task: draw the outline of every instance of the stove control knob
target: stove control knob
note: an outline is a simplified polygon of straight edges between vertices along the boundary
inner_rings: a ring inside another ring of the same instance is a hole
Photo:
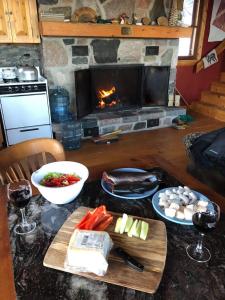
[[[17,86],[15,86],[14,89],[16,92],[19,91],[19,87]]]
[[[25,91],[25,86],[21,86],[21,91]]]
[[[32,88],[31,85],[28,85],[27,88],[28,91],[31,91]]]
[[[12,92],[13,90],[11,86],[9,86],[8,89],[9,92]]]
[[[38,86],[36,85],[34,85],[34,90],[37,91],[38,90]]]

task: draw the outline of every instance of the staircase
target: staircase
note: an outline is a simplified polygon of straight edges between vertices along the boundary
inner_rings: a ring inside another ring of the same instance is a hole
[[[198,112],[202,114],[218,120],[221,121],[225,122],[225,72],[224,72],[222,73],[221,74],[220,81],[218,81],[212,82],[211,86],[210,91],[203,91],[201,94],[201,100],[192,104],[191,106],[191,110]]]

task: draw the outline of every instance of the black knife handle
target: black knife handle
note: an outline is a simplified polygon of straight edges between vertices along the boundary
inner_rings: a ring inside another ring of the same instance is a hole
[[[144,266],[135,259],[132,257],[120,247],[116,247],[114,250],[117,255],[122,258],[127,265],[136,270],[140,272],[143,272],[144,268]]]

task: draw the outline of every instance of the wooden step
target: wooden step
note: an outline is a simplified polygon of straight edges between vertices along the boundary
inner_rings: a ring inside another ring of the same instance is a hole
[[[220,77],[220,81],[225,82],[225,72],[222,72]]]
[[[210,89],[212,92],[221,94],[225,95],[225,82],[222,82],[216,81],[211,84],[211,89]]]
[[[201,102],[223,108],[224,110],[225,108],[225,95],[220,94],[211,92],[209,91],[203,91],[201,94]]]
[[[200,102],[196,102],[191,105],[191,110],[192,110],[199,113],[215,119],[220,121],[225,122],[225,109],[217,108],[219,107],[211,105],[198,101]]]

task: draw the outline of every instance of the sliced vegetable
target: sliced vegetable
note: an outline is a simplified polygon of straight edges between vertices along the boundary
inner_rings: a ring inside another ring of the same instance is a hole
[[[83,224],[89,219],[92,214],[92,212],[88,211],[88,213],[81,219],[80,223],[76,225],[77,226],[75,227],[80,229]]]
[[[138,238],[140,237],[141,230],[141,226],[142,222],[143,221],[139,220],[136,227],[136,230],[133,235]]]
[[[112,216],[108,213],[107,214],[106,207],[103,205],[98,207],[92,211],[88,211],[86,214],[82,219],[79,224],[76,225],[76,228],[80,229],[89,230],[105,230],[113,220]]]
[[[40,182],[41,185],[48,187],[64,187],[70,185],[71,185],[77,182],[81,179],[78,175],[74,174],[67,174],[56,172],[51,172],[47,174],[46,174],[42,180]]]
[[[120,234],[123,234],[125,229],[128,218],[128,215],[124,213],[122,217],[122,219],[120,229]]]
[[[141,229],[140,238],[144,240],[146,240],[148,233],[149,228],[149,224],[147,222],[143,221],[141,221]]]
[[[136,233],[136,229],[138,222],[137,218],[133,223],[128,233],[128,236],[131,237]]]
[[[146,239],[148,235],[149,225],[147,222],[141,220],[135,219],[134,221],[133,217],[126,215],[128,214],[123,214],[122,219],[120,216],[117,220],[114,232],[118,233],[122,233],[126,232],[129,237],[135,237],[140,238],[144,240],[146,240]]]
[[[125,233],[129,232],[130,229],[133,223],[133,218],[130,216],[128,216],[128,221],[127,219],[126,226],[124,231]]]
[[[104,231],[112,222],[113,220],[113,216],[109,216],[111,217],[108,217],[105,221],[100,223],[97,227],[94,227],[94,230],[100,231]]]
[[[119,217],[117,220],[116,225],[114,231],[114,232],[119,233],[120,232],[120,228],[122,220],[122,217]]]

